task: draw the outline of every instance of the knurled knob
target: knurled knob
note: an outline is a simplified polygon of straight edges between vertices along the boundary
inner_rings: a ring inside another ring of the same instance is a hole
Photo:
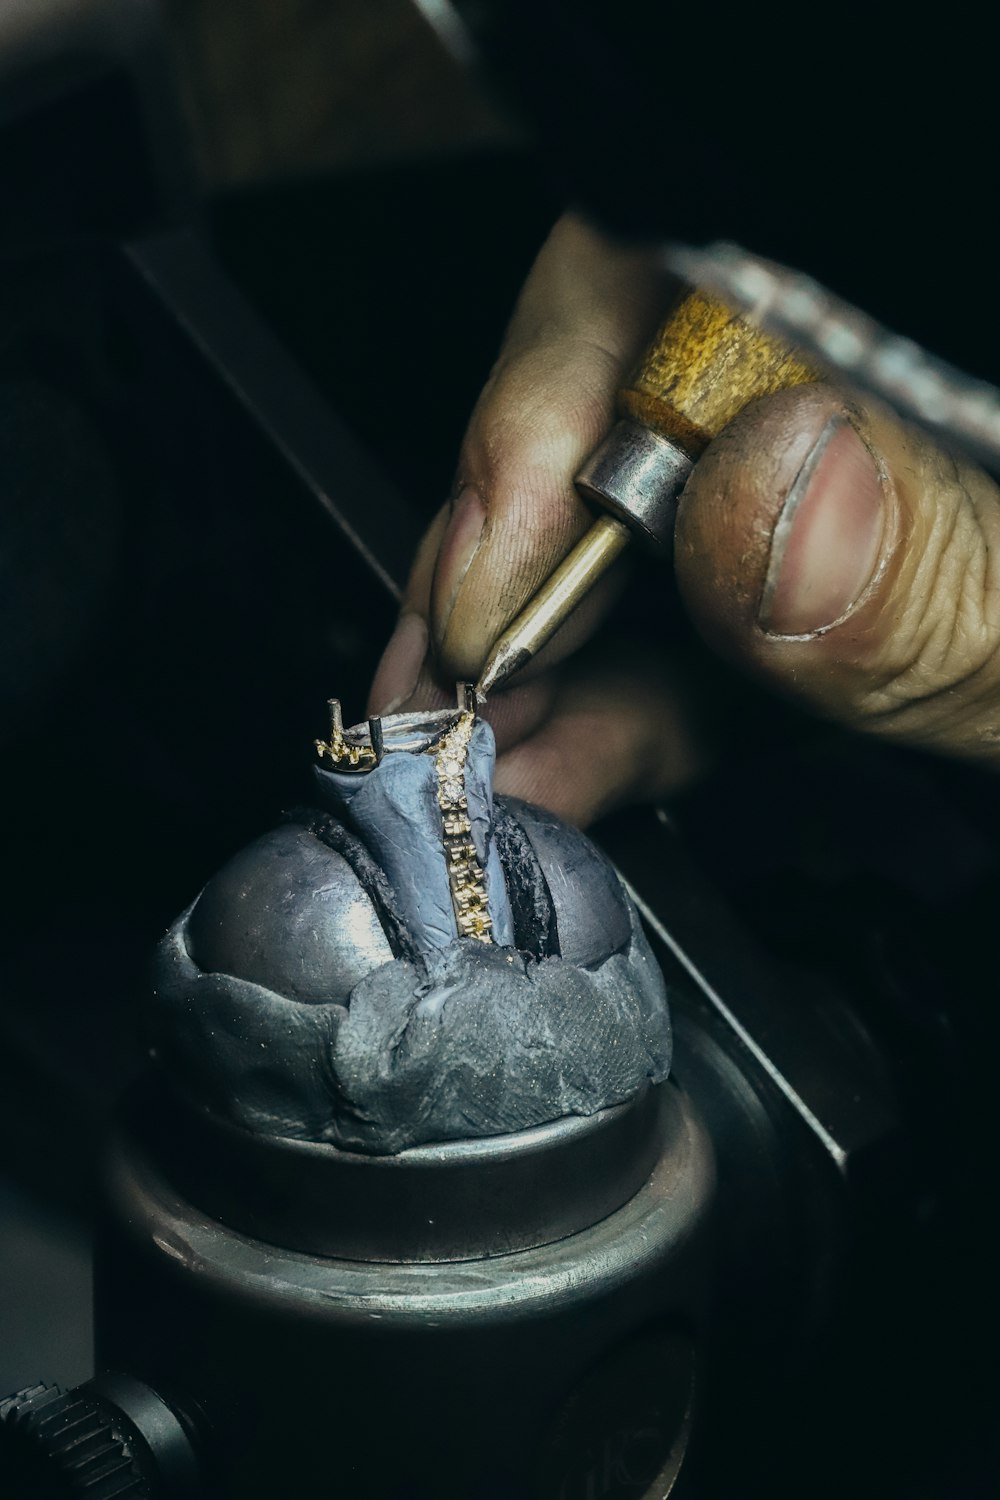
[[[135,1500],[152,1500],[153,1494],[120,1416],[112,1404],[85,1387],[65,1392],[57,1386],[43,1383],[24,1389],[0,1403],[0,1491],[7,1500]]]

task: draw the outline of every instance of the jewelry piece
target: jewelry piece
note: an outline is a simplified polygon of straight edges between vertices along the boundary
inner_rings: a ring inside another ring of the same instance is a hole
[[[469,706],[469,694],[460,690],[460,716],[454,727],[446,733],[430,751],[436,760],[438,802],[442,813],[444,849],[456,919],[460,936],[473,938],[486,943],[493,942],[485,878],[471,834],[472,827],[464,788],[464,772],[468,748],[475,721],[475,708]]]
[[[331,731],[329,743],[316,739],[315,747],[320,760],[328,756],[335,769],[343,771],[368,771],[381,762],[383,751],[383,737],[381,719],[377,717],[368,720],[371,744],[348,742],[343,731],[341,704],[338,699],[332,699],[327,701],[330,712]]]
[[[442,820],[442,844],[459,935],[491,944],[493,939],[485,876],[474,844],[465,791],[464,776],[468,749],[476,718],[476,698],[472,687],[462,683],[458,689],[458,712],[403,715],[390,718],[385,729],[379,716],[368,720],[368,743],[361,724],[344,732],[340,702],[334,699],[329,700],[331,729],[329,741],[314,742],[321,761],[326,759],[339,772],[366,773],[378,766],[387,752],[386,737],[388,733],[388,752],[421,751],[434,757],[437,780],[437,798]],[[451,719],[450,725],[441,732],[436,726]]]

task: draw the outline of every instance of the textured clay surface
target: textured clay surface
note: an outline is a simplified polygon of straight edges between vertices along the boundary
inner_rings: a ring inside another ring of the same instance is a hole
[[[329,816],[303,814],[252,844],[219,872],[163,939],[155,961],[153,1023],[158,1059],[184,1093],[245,1128],[273,1135],[327,1142],[356,1151],[385,1154],[423,1143],[507,1133],[620,1103],[670,1070],[671,1034],[666,989],[636,914],[613,868],[583,835],[537,808],[498,798],[486,835],[504,883],[507,929],[516,943],[489,945],[465,939],[442,943],[438,902],[431,902],[430,936],[418,926],[429,905],[411,870],[390,923],[381,894],[352,843],[360,822],[343,838]],[[413,939],[401,947],[397,931],[401,910]],[[398,773],[386,790],[398,802]],[[428,861],[437,854],[427,838]]]

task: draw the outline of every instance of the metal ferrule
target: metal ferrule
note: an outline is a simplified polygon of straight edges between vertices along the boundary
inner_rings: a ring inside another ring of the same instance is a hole
[[[693,461],[678,445],[638,422],[623,419],[591,456],[577,476],[576,485],[583,496],[621,518],[638,538],[655,552],[663,553],[671,550],[677,500],[693,467]]]

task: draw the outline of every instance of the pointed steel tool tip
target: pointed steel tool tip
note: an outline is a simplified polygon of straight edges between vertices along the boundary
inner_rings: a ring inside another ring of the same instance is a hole
[[[343,734],[342,712],[341,703],[337,698],[332,698],[327,701],[330,719],[331,729],[335,737]]]
[[[517,639],[509,640],[506,635],[496,644],[474,689],[479,702],[485,702],[489,692],[505,682],[532,659],[533,652],[518,644]]]
[[[380,764],[384,754],[384,736],[381,716],[373,716],[368,719],[371,746],[375,756],[376,764]]]

